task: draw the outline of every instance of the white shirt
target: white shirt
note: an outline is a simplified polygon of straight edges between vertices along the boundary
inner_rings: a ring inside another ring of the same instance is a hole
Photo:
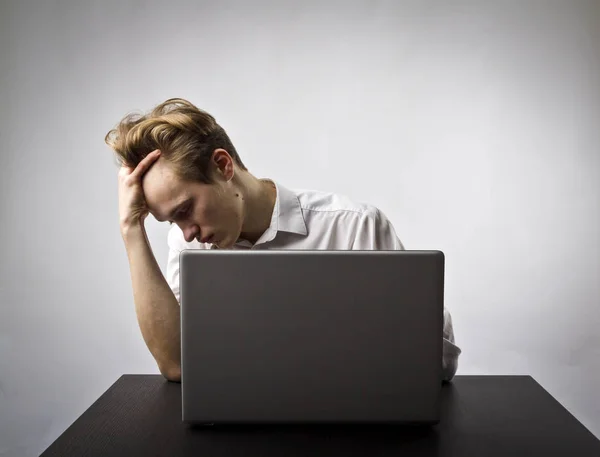
[[[270,225],[254,245],[245,240],[239,240],[231,249],[301,249],[312,250],[316,249],[329,250],[404,250],[404,246],[399,239],[390,221],[378,208],[367,204],[354,202],[342,195],[311,190],[290,190],[275,182],[277,194]],[[178,302],[180,301],[179,283],[179,253],[185,249],[213,249],[217,247],[210,244],[197,241],[186,242],[182,230],[174,224],[167,234],[169,250],[166,275],[166,279]],[[443,379],[450,382],[457,370],[458,360],[461,350],[455,343],[451,315],[444,306],[443,344]]]

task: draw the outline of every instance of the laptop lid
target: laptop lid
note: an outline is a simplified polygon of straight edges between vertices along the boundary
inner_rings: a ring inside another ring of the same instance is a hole
[[[444,280],[444,254],[439,251],[266,251],[183,250],[180,255],[182,371],[182,420],[191,423],[397,422],[406,423],[435,423],[439,421],[442,372],[442,343]]]

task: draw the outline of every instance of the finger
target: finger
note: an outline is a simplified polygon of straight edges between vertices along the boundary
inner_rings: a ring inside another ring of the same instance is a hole
[[[153,162],[160,156],[160,150],[157,149],[151,152],[143,159],[139,163],[135,169],[131,174],[132,178],[137,179],[141,177],[150,167]]]

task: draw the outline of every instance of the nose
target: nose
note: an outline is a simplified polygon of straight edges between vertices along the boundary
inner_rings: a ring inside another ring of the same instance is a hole
[[[195,226],[189,226],[184,229],[184,237],[187,243],[193,241],[196,237],[198,233],[197,227]]]

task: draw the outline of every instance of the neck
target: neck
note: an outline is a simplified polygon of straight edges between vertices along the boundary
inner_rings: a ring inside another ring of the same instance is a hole
[[[277,194],[276,188],[272,182],[259,179],[249,174],[242,185],[242,189],[244,202],[244,218],[240,238],[255,243],[270,226]]]

